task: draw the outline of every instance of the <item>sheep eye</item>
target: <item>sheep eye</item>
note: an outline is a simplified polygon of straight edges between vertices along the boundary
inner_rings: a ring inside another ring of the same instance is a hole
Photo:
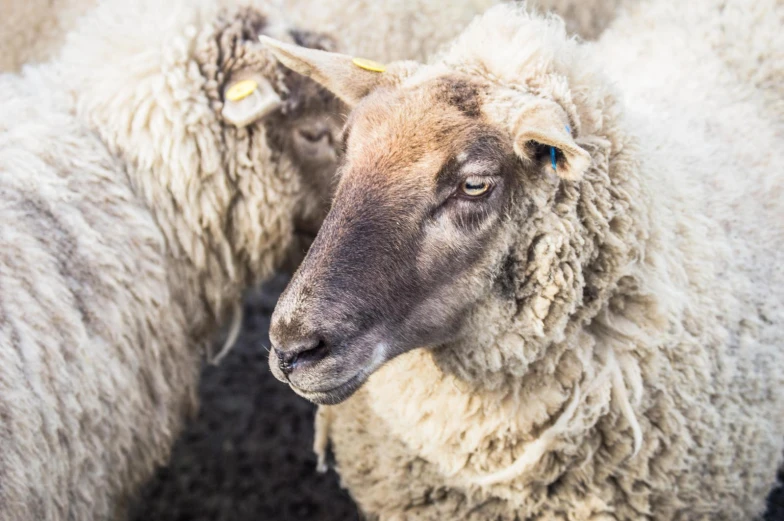
[[[470,197],[479,197],[488,193],[492,187],[492,184],[486,180],[473,178],[469,178],[461,183],[460,189],[463,194]]]

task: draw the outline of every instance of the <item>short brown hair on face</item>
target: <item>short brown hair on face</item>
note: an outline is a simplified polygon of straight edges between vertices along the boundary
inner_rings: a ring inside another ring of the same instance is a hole
[[[377,91],[357,106],[349,122],[348,147],[333,207],[310,251],[277,308],[271,336],[277,352],[273,353],[273,370],[311,400],[329,403],[347,397],[381,362],[417,346],[439,344],[459,334],[461,321],[471,304],[493,283],[481,280],[481,271],[488,262],[487,252],[505,218],[510,197],[517,189],[519,162],[514,156],[511,141],[485,122],[481,108],[481,87],[457,76],[438,77],[409,89]],[[325,352],[305,369],[282,374],[279,360],[286,356],[286,345],[303,345],[302,337]],[[473,197],[460,190],[466,182],[493,185],[485,194]],[[320,390],[326,386],[337,390],[326,393]]]

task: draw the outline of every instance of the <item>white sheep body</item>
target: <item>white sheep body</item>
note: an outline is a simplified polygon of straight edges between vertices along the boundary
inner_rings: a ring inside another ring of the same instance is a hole
[[[750,519],[760,515],[782,459],[784,420],[784,249],[782,178],[775,166],[782,162],[781,120],[770,110],[764,84],[746,80],[702,32],[712,19],[678,19],[669,5],[658,26],[643,10],[625,17],[596,44],[582,47],[566,40],[562,27],[507,8],[496,8],[467,30],[444,56],[447,67],[506,85],[524,84],[563,90],[549,94],[573,99],[583,136],[603,138],[580,143],[593,151],[594,165],[578,189],[565,187],[557,211],[530,217],[543,237],[517,272],[517,283],[540,288],[510,308],[489,306],[470,320],[482,344],[412,351],[383,366],[347,403],[320,409],[316,445],[322,453],[330,440],[343,482],[369,517],[387,520],[493,519],[520,520]],[[592,272],[594,299],[579,304],[570,284],[578,272],[568,252],[600,240],[599,272]],[[595,71],[605,68],[620,87],[626,101]],[[767,55],[777,49],[762,41],[749,54]],[[565,78],[549,84],[547,74]],[[706,1],[704,13],[719,5]]]
[[[307,0],[278,0],[275,7],[286,13],[295,26],[332,35],[340,39],[342,49],[381,60],[410,59],[425,60],[442,45],[456,36],[475,16],[500,0],[462,0],[445,3],[428,0],[409,0],[393,3],[350,0],[338,0],[330,2]],[[14,2],[0,26],[0,71],[15,71],[24,63],[47,60],[56,55],[65,40],[65,36],[76,24],[79,17],[96,6],[99,0],[59,0],[54,3],[35,0],[29,2]],[[31,26],[38,27],[38,31],[29,30]]]
[[[272,274],[285,260],[294,242],[294,220],[314,213],[316,205],[283,134],[286,119],[239,129],[221,118],[222,92],[230,75],[249,68],[275,81],[277,65],[258,51],[258,30],[286,36],[265,18],[266,4],[224,11],[217,1],[143,2],[103,4],[84,18],[55,63],[26,67],[22,75],[0,75],[0,218],[5,223],[0,232],[0,515],[3,521],[89,519],[122,519],[136,490],[166,459],[184,421],[196,411],[196,389],[204,351],[245,290]]]
[[[318,0],[284,0],[284,7],[296,25],[341,36],[341,48],[375,60],[390,61],[409,59],[423,61],[430,60],[475,17],[493,6],[508,0],[464,0],[445,2],[426,0],[401,0],[394,2],[381,2],[370,0],[350,0],[326,2]],[[529,3],[544,12],[552,12],[564,18],[570,31],[587,39],[597,38],[617,14],[623,4],[622,0],[534,0]]]
[[[44,94],[57,76],[30,74],[23,78],[1,78],[3,127],[0,131],[0,216],[6,224],[0,232],[0,419],[0,482],[0,517],[7,520],[104,519],[119,512],[128,499],[127,492],[150,475],[149,471],[166,460],[171,440],[196,405],[195,393],[200,357],[197,349],[192,348],[182,307],[171,305],[173,299],[167,279],[167,256],[164,238],[148,209],[122,177],[122,168],[97,137],[68,112],[66,103],[56,107]]]

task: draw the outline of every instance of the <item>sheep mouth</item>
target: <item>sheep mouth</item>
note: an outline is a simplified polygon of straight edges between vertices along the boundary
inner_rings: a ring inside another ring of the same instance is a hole
[[[350,398],[389,358],[390,351],[388,344],[381,342],[375,342],[369,357],[353,367],[359,367],[353,375],[339,384],[329,387],[325,390],[319,389],[317,385],[315,389],[307,389],[297,386],[293,380],[288,380],[291,387],[296,393],[314,403],[321,405],[336,405]]]
[[[359,372],[338,386],[322,391],[311,391],[300,388],[293,384],[290,384],[291,388],[299,395],[317,405],[336,405],[345,401],[351,397],[365,382],[369,375],[365,374],[364,370]]]

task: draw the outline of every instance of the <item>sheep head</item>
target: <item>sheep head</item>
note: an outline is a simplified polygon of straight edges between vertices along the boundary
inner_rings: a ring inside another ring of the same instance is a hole
[[[274,270],[300,257],[327,211],[338,159],[334,140],[341,128],[343,104],[319,84],[282,66],[257,38],[265,33],[298,45],[329,49],[335,44],[326,36],[290,27],[262,2],[170,2],[161,7],[153,0],[98,6],[84,18],[64,49],[62,63],[81,118],[91,125],[124,166],[137,193],[154,215],[164,236],[172,261],[172,283],[192,320],[194,336],[211,329],[215,322],[226,319],[232,303],[239,299],[243,289],[270,276]]]
[[[592,273],[590,265],[601,257],[600,235],[609,232],[609,215],[600,215],[614,205],[598,136],[582,135],[579,115],[560,76],[544,70],[532,82],[509,85],[471,66],[392,64],[379,74],[362,70],[347,57],[267,42],[284,63],[326,85],[354,108],[343,130],[345,153],[333,206],[308,255],[279,302],[272,319],[270,364],[275,375],[311,401],[326,404],[344,401],[384,362],[409,350],[428,346],[444,369],[471,380],[488,382],[488,374],[524,374],[531,362],[541,356],[548,345],[563,338],[568,324],[603,291],[617,272]]]
[[[202,190],[216,201],[216,210],[208,214],[201,204],[199,219],[214,217],[223,247],[230,251],[229,257],[221,260],[221,271],[229,276],[213,273],[206,280],[217,285],[214,289],[207,289],[208,301],[215,295],[219,304],[235,297],[225,288],[241,288],[267,278],[274,269],[292,267],[299,263],[327,212],[337,164],[336,138],[341,126],[343,104],[319,84],[282,66],[258,40],[259,34],[273,34],[297,46],[331,49],[336,45],[327,35],[292,28],[253,7],[242,7],[224,12],[216,23],[198,38],[195,56],[202,76],[207,80],[203,88],[217,123],[213,128],[210,146],[218,146],[222,175],[202,180]]]
[[[272,23],[257,11],[250,8],[228,13],[227,27],[208,45],[213,55],[202,53],[202,72],[213,80],[208,91],[214,111],[222,118],[229,162],[241,167],[243,155],[250,149],[269,150],[281,170],[288,168],[300,174],[293,181],[300,185],[299,207],[295,212],[295,229],[306,243],[313,238],[327,210],[337,164],[336,138],[343,121],[341,113],[344,106],[335,96],[315,82],[280,65],[258,40],[259,35],[272,34],[286,38],[293,46],[323,50],[335,48],[335,41],[323,34],[290,28],[278,23]],[[292,250],[302,253],[301,241]],[[232,150],[237,141],[240,146]]]

